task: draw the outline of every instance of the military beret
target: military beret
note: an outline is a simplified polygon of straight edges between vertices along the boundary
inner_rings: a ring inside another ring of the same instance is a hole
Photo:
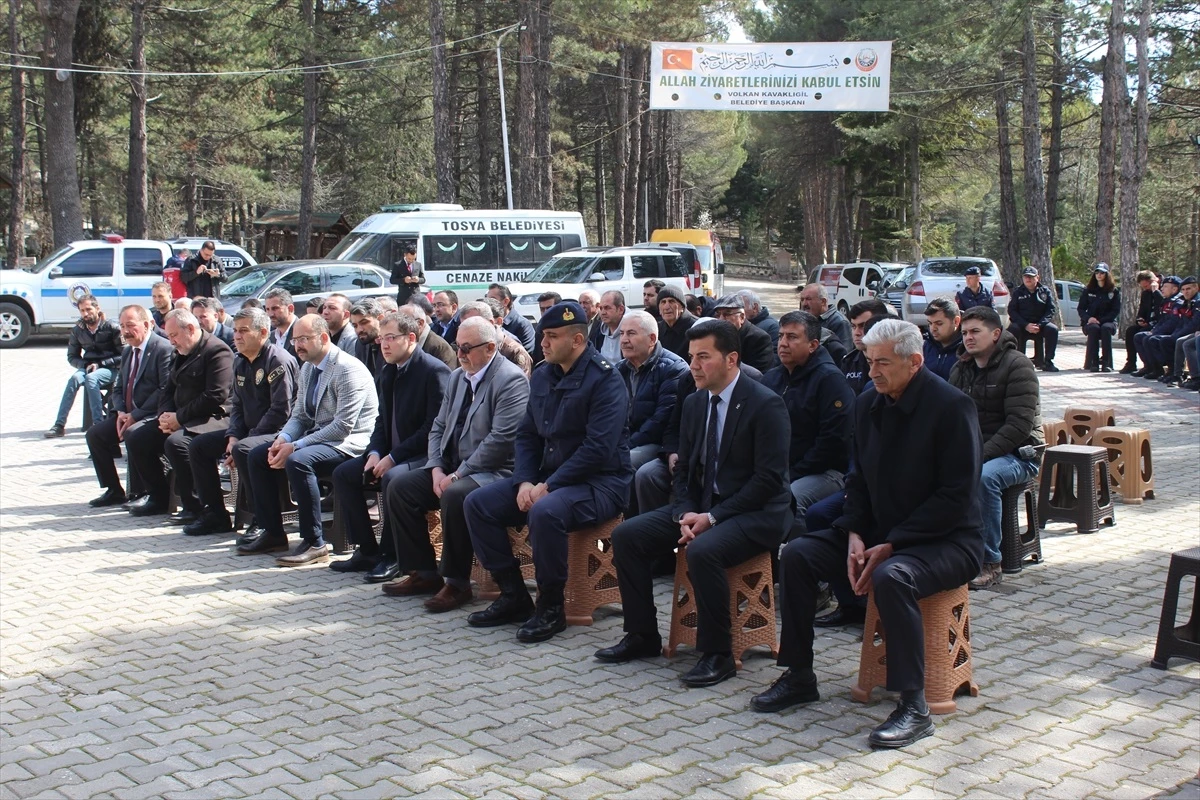
[[[1029,276],[1038,277],[1039,273],[1038,268],[1030,266],[1024,269],[1023,276]]]
[[[736,294],[727,294],[718,299],[713,307],[713,310],[726,309],[736,309],[745,312],[745,306],[740,296]]]
[[[1195,284],[1199,284],[1196,276],[1186,276],[1179,285],[1182,286]]]
[[[657,300],[660,304],[665,299],[672,299],[678,302],[681,306],[685,306],[683,293],[677,288],[673,286],[668,285],[663,287],[658,290]]]
[[[553,329],[575,325],[588,325],[588,319],[580,303],[573,301],[564,301],[556,304],[542,314],[537,327],[542,330]]]
[[[981,275],[981,269],[977,266],[971,266],[966,269],[964,274],[968,276],[977,276]]]
[[[1098,262],[1093,269],[1093,273],[1102,273],[1106,274],[1110,273],[1110,269],[1107,263],[1103,262]]]
[[[1168,275],[1162,279],[1161,284],[1170,283],[1176,286],[1181,286],[1183,281],[1180,277],[1173,275]]]

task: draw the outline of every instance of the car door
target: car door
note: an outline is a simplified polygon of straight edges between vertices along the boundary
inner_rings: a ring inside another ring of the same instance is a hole
[[[165,263],[165,253],[163,249],[153,247],[122,245],[119,251],[123,262],[119,280],[117,304],[120,308],[129,304],[138,304],[149,308],[153,284],[162,280],[162,274]]]
[[[348,265],[328,266],[324,268],[328,293],[340,293],[351,299],[352,303],[363,297],[378,295],[381,291],[381,283],[377,274],[369,272],[357,265],[349,264]]]
[[[115,318],[118,291],[114,277],[114,246],[81,249],[68,254],[56,265],[50,268],[43,279],[42,290],[44,318],[42,324],[57,324],[72,323],[79,318],[75,303],[82,294],[92,294],[100,300],[102,309]]]
[[[293,297],[293,304],[298,310],[302,310],[307,300],[322,293],[322,276],[320,266],[307,267],[293,268],[282,273],[269,287],[265,287],[256,295],[262,297],[269,288],[282,288],[288,291]]]

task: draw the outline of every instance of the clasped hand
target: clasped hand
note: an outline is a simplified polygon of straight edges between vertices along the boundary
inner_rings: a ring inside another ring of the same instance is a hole
[[[864,596],[868,593],[871,583],[871,577],[874,570],[877,566],[892,556],[894,551],[893,546],[887,542],[866,549],[861,536],[851,531],[849,535],[849,548],[847,564],[849,582],[857,595]]]
[[[521,512],[528,512],[533,506],[537,502],[548,495],[550,491],[544,482],[534,484],[527,482],[523,482],[518,488],[517,497],[516,499],[518,507]]]

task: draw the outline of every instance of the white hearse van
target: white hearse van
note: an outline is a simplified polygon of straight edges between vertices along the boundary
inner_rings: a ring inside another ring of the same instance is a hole
[[[542,210],[464,210],[431,204],[411,206],[413,210],[389,211],[372,215],[357,226],[329,253],[328,258],[374,263],[390,272],[394,264],[402,260],[406,247],[415,246],[425,272],[425,291],[452,289],[458,293],[460,302],[483,297],[491,283],[511,284],[521,282],[529,272],[560,252],[586,246],[586,233],[580,213]]]
[[[152,286],[163,279],[163,269],[172,247],[163,241],[127,239],[113,233],[98,239],[73,242],[60,248],[28,270],[6,269],[0,272],[0,348],[21,348],[31,334],[69,330],[78,320],[77,301],[84,293],[95,296],[107,318],[116,320],[121,306],[136,303],[149,307]]]

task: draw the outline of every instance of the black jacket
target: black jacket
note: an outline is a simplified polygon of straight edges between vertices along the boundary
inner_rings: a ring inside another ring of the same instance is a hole
[[[132,414],[134,421],[139,421],[158,414],[170,376],[172,362],[175,354],[174,349],[164,337],[149,335],[134,380],[132,395],[132,408],[126,407],[124,394],[133,360],[133,347],[126,346],[122,354],[120,369],[112,390],[112,398],[115,412]]]
[[[220,258],[214,255],[207,262],[197,253],[189,257],[181,269],[180,277],[186,285],[188,298],[205,297],[219,298],[219,284],[227,279],[225,268]],[[218,274],[214,276],[209,274],[199,275],[196,270],[202,265],[218,270]]]
[[[855,395],[845,377],[824,348],[819,347],[804,365],[790,372],[782,365],[765,372],[762,383],[783,398],[791,424],[790,459],[790,480],[794,481],[809,475],[819,474],[829,470],[846,472],[852,431],[852,408]]]
[[[1100,290],[1086,289],[1081,297],[1077,307],[1081,327],[1086,327],[1089,318],[1095,317],[1101,324],[1115,323],[1120,316],[1121,306],[1120,290],[1114,287],[1111,293]]]
[[[827,329],[836,337],[847,352],[854,347],[850,322],[836,308],[830,308],[819,318],[823,328]],[[833,354],[836,361],[837,354]]]
[[[119,364],[124,346],[119,326],[115,321],[101,319],[95,332],[90,331],[82,321],[77,322],[71,329],[67,349],[67,359],[70,365],[77,370],[84,370],[92,363],[104,368],[111,369]]]
[[[686,361],[689,359],[689,344],[686,334],[695,322],[696,318],[688,312],[683,311],[674,326],[670,326],[664,321],[658,322],[659,340],[663,347]]]
[[[780,328],[778,320],[771,316],[769,310],[766,306],[762,306],[758,315],[748,321],[758,327],[770,336],[772,344],[772,352],[777,352],[778,341],[780,334]]]
[[[691,512],[708,512],[720,523],[735,517],[745,520],[742,531],[766,547],[776,547],[785,533],[785,523],[790,522],[792,501],[788,479],[788,447],[790,424],[783,400],[771,390],[743,374],[734,386],[721,435],[717,463],[716,484],[722,499],[711,508],[702,508],[704,464],[701,454],[706,437],[710,392],[696,391],[684,403],[680,432],[680,457],[674,478],[675,499],[674,514],[676,518]]]
[[[386,363],[382,356],[379,344],[375,342],[367,343],[360,339],[355,344],[354,356],[367,367],[377,383]]]
[[[925,367],[944,380],[948,380],[951,370],[957,362],[962,341],[961,335],[957,335],[949,345],[943,346],[937,342],[926,332],[923,345],[923,354],[925,362]]]
[[[1163,302],[1162,294],[1157,290],[1145,290],[1141,292],[1136,319],[1144,320],[1148,326],[1153,324],[1157,317],[1161,309]]]
[[[1008,312],[1011,325],[1023,329],[1026,325],[1031,323],[1043,326],[1052,323],[1056,312],[1056,305],[1052,291],[1047,286],[1039,284],[1032,293],[1023,283],[1013,291],[1008,308]]]
[[[744,322],[738,330],[739,338],[739,362],[749,364],[764,373],[775,364],[775,353],[771,345],[771,338],[769,334],[749,322]]]
[[[379,411],[367,451],[377,453],[382,457],[389,454],[396,465],[427,457],[429,432],[441,406],[450,372],[446,365],[418,348],[402,368],[387,363],[377,378],[379,397]]]
[[[223,342],[206,332],[201,332],[200,342],[185,356],[177,354],[172,366],[170,378],[164,394],[160,412],[175,412],[180,425],[191,433],[201,433],[225,429],[227,425],[226,406],[233,382],[233,353]]]
[[[984,462],[1006,455],[1015,455],[1018,448],[1025,445],[1041,445],[1045,443],[1040,414],[1040,385],[1031,361],[1019,352],[1014,334],[1004,330],[993,354],[984,368],[978,367],[973,357],[960,350],[959,360],[950,373],[949,383],[971,397],[976,406],[979,426],[983,440],[982,458]]]
[[[533,353],[535,341],[535,333],[532,324],[513,308],[507,315],[502,323],[502,327],[519,340],[527,352]]]
[[[230,421],[226,436],[240,438],[276,433],[282,429],[289,418],[297,387],[299,364],[287,351],[277,345],[266,342],[253,363],[240,354],[235,356],[234,373],[235,378],[230,406]]]
[[[864,352],[854,349],[845,355],[841,360],[841,369],[847,381],[855,395],[861,394],[869,379],[869,369]]]
[[[676,401],[664,431],[662,454],[678,453],[680,442],[680,428],[683,405],[686,398],[696,391],[696,386],[693,374],[688,370],[679,377],[676,390]],[[757,382],[762,382],[764,376],[762,372],[747,364],[739,364],[739,369],[744,377],[748,377]]]
[[[834,523],[836,529],[858,533],[868,548],[888,541],[898,553],[909,547],[933,544],[958,547],[981,565],[983,549],[980,497],[981,439],[975,407],[970,398],[924,369],[915,375],[897,402],[870,389],[859,396],[855,403],[854,469],[847,475],[845,511]],[[942,446],[930,446],[930,432],[937,431]]]

